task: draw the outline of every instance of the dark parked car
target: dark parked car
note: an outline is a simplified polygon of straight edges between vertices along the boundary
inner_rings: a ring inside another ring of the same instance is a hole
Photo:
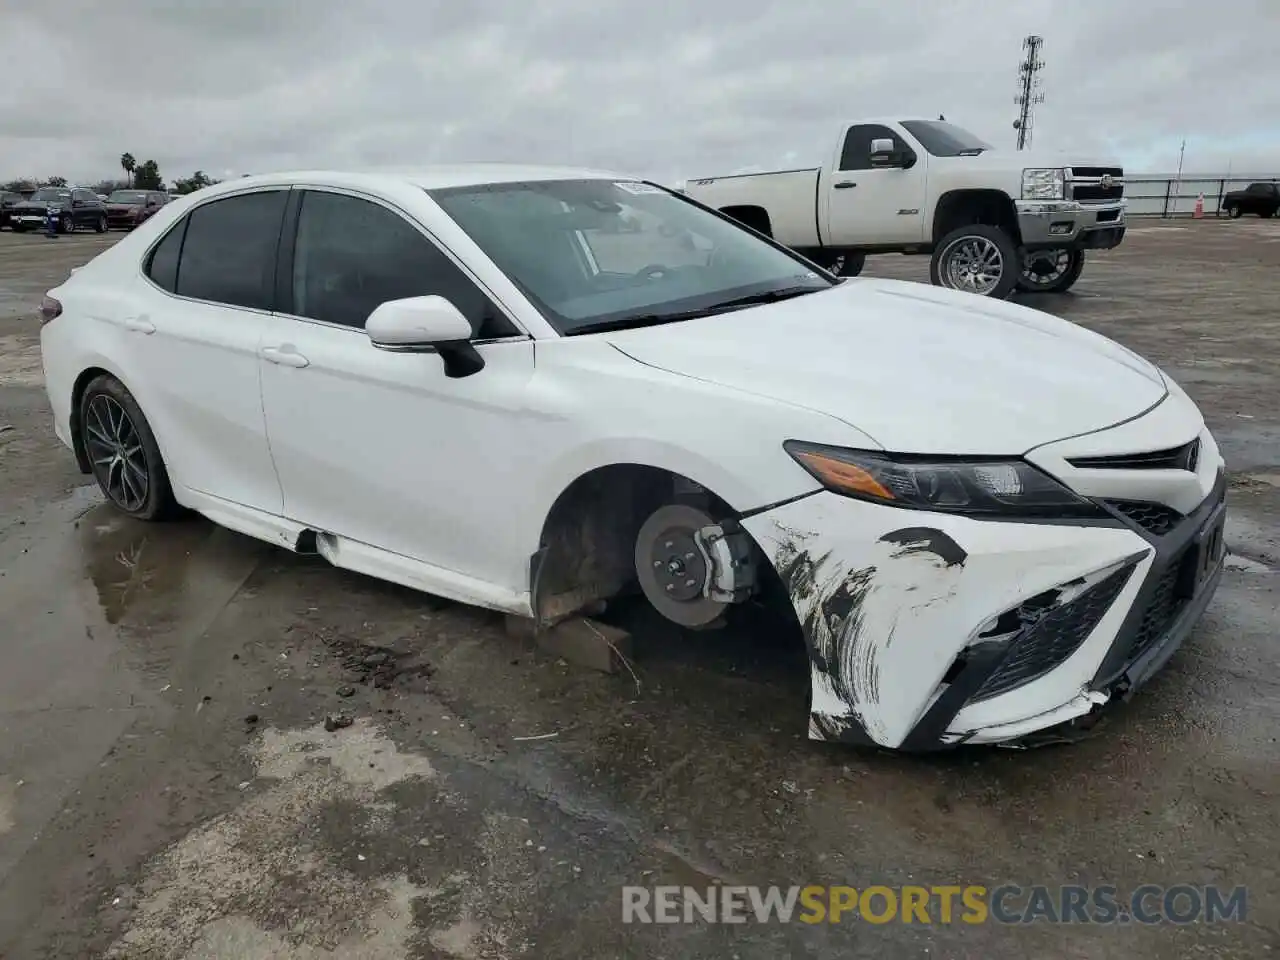
[[[42,228],[47,212],[52,209],[56,212],[60,232],[69,233],[78,228],[91,228],[101,233],[107,231],[107,215],[105,206],[91,190],[73,187],[42,187],[34,192],[30,198],[13,206],[10,211],[10,222],[16,232]]]
[[[1231,191],[1225,194],[1222,201],[1222,209],[1233,219],[1247,213],[1255,214],[1263,218],[1270,218],[1280,211],[1280,184],[1272,182],[1259,182],[1251,184],[1244,190]]]
[[[10,211],[12,207],[24,199],[21,194],[12,192],[0,192],[0,228],[10,225]]]
[[[131,229],[142,223],[168,202],[169,198],[166,192],[128,189],[115,191],[105,200],[109,228]]]

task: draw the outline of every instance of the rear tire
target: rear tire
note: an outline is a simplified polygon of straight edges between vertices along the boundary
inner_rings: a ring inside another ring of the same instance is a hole
[[[1269,210],[1260,211],[1260,217],[1266,219],[1272,218],[1275,214],[1277,210],[1271,209]]]
[[[100,234],[106,233],[108,229],[107,221],[105,216],[100,216],[95,225],[96,232]]]
[[[78,418],[80,438],[94,477],[105,496],[118,510],[136,519],[149,521],[168,519],[178,514],[180,509],[173,495],[168,473],[153,433],[137,402],[120,381],[109,375],[101,375],[90,382],[80,399]]]
[[[1085,251],[1079,250],[1058,249],[1024,254],[1022,270],[1016,287],[1020,292],[1032,294],[1047,293],[1062,293],[1071,288],[1081,275],[1085,260]],[[1053,273],[1037,274],[1034,269],[1038,266],[1043,267],[1045,258],[1051,258]],[[1064,263],[1063,254],[1067,258]]]
[[[1226,208],[1228,216],[1233,219],[1236,219],[1240,217],[1242,212],[1241,209],[1238,205],[1231,205]]]
[[[862,272],[866,261],[866,255],[861,253],[843,253],[827,256],[817,261],[822,267],[832,273],[842,277],[856,277]]]
[[[1008,299],[1016,289],[1022,261],[1013,239],[1001,228],[982,224],[970,224],[958,228],[945,235],[935,247],[930,264],[930,281],[935,285],[997,299]]]

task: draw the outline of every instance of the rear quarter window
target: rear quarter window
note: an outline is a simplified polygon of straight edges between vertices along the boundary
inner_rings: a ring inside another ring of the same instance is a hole
[[[176,289],[179,260],[188,219],[184,218],[173,226],[153,249],[145,265],[145,273],[156,285],[171,293],[175,293]]]

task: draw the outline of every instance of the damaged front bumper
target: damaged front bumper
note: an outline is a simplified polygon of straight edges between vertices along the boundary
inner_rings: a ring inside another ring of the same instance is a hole
[[[916,751],[934,750],[962,743],[1009,743],[1089,719],[1108,703],[1131,694],[1168,659],[1204,611],[1221,577],[1224,481],[1220,472],[1207,497],[1172,529],[1155,536],[1119,512],[1109,521],[1045,523],[981,520],[888,507],[822,492],[745,519],[744,524],[780,575],[802,627],[811,659],[810,738]]]

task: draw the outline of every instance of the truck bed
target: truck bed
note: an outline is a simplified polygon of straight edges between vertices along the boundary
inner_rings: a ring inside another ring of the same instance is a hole
[[[795,248],[814,248],[822,245],[818,208],[819,167],[783,170],[692,179],[686,181],[686,194],[703,204],[720,210],[737,207],[760,207],[768,214],[770,230],[774,239],[783,244]]]

